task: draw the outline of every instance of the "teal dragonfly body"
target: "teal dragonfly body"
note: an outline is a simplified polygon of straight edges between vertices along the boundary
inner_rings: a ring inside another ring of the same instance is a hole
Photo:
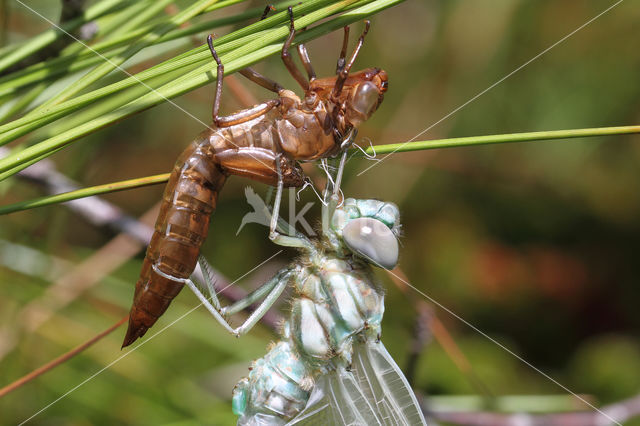
[[[373,200],[348,199],[333,214],[321,238],[308,241],[299,260],[290,267],[279,272],[272,281],[293,287],[290,315],[283,325],[282,337],[264,357],[254,362],[249,375],[238,383],[233,392],[233,410],[240,416],[238,425],[307,424],[390,425],[411,425],[426,424],[413,393],[402,373],[380,341],[384,302],[383,290],[374,277],[371,265],[376,264],[390,269],[395,266],[398,256],[399,211],[394,204]]]

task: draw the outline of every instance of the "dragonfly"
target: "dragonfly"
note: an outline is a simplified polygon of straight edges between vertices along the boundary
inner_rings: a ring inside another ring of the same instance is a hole
[[[339,187],[346,154],[341,159],[335,180],[330,179],[325,192],[321,233],[312,239],[294,230],[288,245],[294,245],[302,252],[299,259],[278,272],[268,281],[244,298],[229,306],[222,307],[215,291],[210,267],[203,258],[204,284],[187,279],[186,284],[221,325],[236,337],[248,332],[273,305],[288,286],[293,290],[288,317],[283,325],[280,339],[265,356],[251,364],[249,375],[240,381],[233,390],[232,408],[239,417],[238,425],[322,425],[333,424],[356,425],[427,425],[415,395],[402,372],[385,348],[381,340],[381,323],[384,311],[384,290],[374,276],[373,265],[392,270],[398,261],[399,247],[400,214],[396,204],[370,199],[347,199],[339,203]],[[240,327],[233,328],[226,318],[256,303],[260,303]],[[286,221],[279,218],[278,226],[288,230]]]
[[[370,24],[365,20],[365,28],[348,60],[346,55],[350,28],[345,26],[342,47],[338,61],[336,76],[317,79],[304,44],[298,45],[298,52],[307,74],[306,78],[296,66],[289,52],[296,32],[293,11],[289,6],[289,35],[282,48],[281,56],[286,68],[306,93],[302,99],[276,82],[249,68],[239,71],[252,81],[276,93],[279,97],[227,116],[219,115],[224,68],[214,48],[212,36],[208,36],[208,46],[217,65],[217,81],[212,115],[214,123],[191,143],[177,160],[164,192],[161,207],[136,286],[129,318],[129,325],[122,347],[127,346],[144,335],[164,312],[183,287],[184,280],[191,275],[197,264],[200,248],[208,234],[210,218],[217,204],[218,195],[229,175],[239,175],[277,187],[273,210],[277,216],[284,187],[299,187],[308,182],[297,161],[311,161],[340,155],[349,147],[358,127],[374,113],[382,101],[388,85],[386,73],[377,67],[351,73],[351,69],[362,46]],[[275,220],[270,227],[270,239],[282,245],[297,244],[278,231]]]

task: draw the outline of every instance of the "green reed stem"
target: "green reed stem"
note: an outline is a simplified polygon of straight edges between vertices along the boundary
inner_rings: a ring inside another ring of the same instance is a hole
[[[101,185],[94,186],[59,194],[37,198],[0,207],[0,215],[54,204],[61,203],[77,199],[108,193],[147,186],[165,182],[168,181],[169,173],[144,177]]]
[[[608,136],[628,134],[640,134],[640,125],[629,126],[607,127],[534,132],[518,133],[472,137],[453,138],[396,144],[379,145],[375,147],[375,153],[380,154],[391,154],[403,152],[416,151],[440,148],[447,148],[486,144],[524,142],[599,136]],[[156,175],[89,187],[65,193],[42,197],[31,200],[0,206],[0,215],[63,202],[86,197],[163,183],[169,179],[169,173]],[[372,148],[364,150],[369,154],[373,154]]]
[[[517,133],[471,137],[451,138],[434,140],[420,141],[375,146],[375,154],[388,154],[433,149],[504,143],[535,141],[578,138],[582,137],[605,136],[627,134],[635,134],[640,133],[640,125],[626,126],[576,129],[566,130],[548,131]],[[374,149],[370,147],[364,150],[369,154],[374,154]]]
[[[62,74],[83,69],[104,61],[101,57],[96,55],[96,52],[108,57],[118,55],[123,52],[131,41],[137,39],[152,30],[152,24],[137,29],[118,34],[115,38],[111,33],[108,39],[91,45],[92,50],[84,50],[77,54],[70,54],[65,51],[58,57],[28,67],[20,72],[0,77],[0,96],[10,94],[24,86],[36,83],[45,79],[52,79]],[[239,23],[259,16],[264,8],[253,8],[242,13],[217,19],[209,19],[185,28],[175,29],[157,39],[153,45],[162,43],[228,25]],[[205,10],[207,12],[240,2],[245,0],[228,0],[220,2]],[[289,0],[275,4],[278,10],[297,2],[296,0]]]
[[[3,70],[15,64],[21,60],[52,43],[60,37],[68,37],[65,33],[56,28],[52,28],[46,31],[23,44],[15,46],[9,54],[0,59],[0,70]],[[59,27],[70,33],[84,24],[91,21],[112,10],[125,1],[123,0],[104,0],[91,7],[81,16],[63,24]]]
[[[43,109],[50,105],[57,104],[71,97],[100,79],[122,65],[127,60],[144,48],[152,44],[163,35],[172,30],[196,16],[213,3],[219,0],[201,0],[170,19],[168,22],[164,22],[155,26],[152,31],[146,34],[140,39],[126,49],[123,53],[103,62],[84,76],[45,103],[39,109]],[[143,14],[146,20],[152,17],[169,4],[173,0],[158,0],[150,6],[148,11]]]

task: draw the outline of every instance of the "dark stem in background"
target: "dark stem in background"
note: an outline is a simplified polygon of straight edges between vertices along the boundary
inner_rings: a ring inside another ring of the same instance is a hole
[[[104,331],[55,359],[40,367],[34,370],[28,374],[6,386],[0,389],[0,398],[22,386],[70,359],[82,352],[115,330],[121,325],[125,323],[128,318],[128,315],[114,324]]]
[[[412,387],[415,387],[415,380],[417,365],[424,348],[431,342],[432,337],[429,324],[433,315],[430,308],[426,303],[423,302],[416,305],[416,319],[414,323],[412,335],[413,339],[412,340],[405,371],[407,380]]]
[[[437,316],[431,304],[423,300],[410,299],[417,316],[416,323],[414,327],[414,337],[410,351],[407,368],[408,372],[407,377],[411,384],[415,378],[418,362],[425,345],[429,343],[428,338],[432,336],[440,345],[452,361],[477,392],[485,399],[486,407],[492,407],[493,394],[486,385],[475,372],[471,364],[444,325]],[[398,266],[393,272],[387,271],[390,278],[398,288],[406,297],[410,298],[409,287],[404,283],[408,282],[406,275]],[[427,328],[428,332],[422,328]]]
[[[63,34],[47,47],[38,51],[22,60],[14,65],[0,72],[0,76],[6,75],[51,58],[58,56],[63,49],[75,41],[74,39]],[[60,25],[82,16],[84,12],[84,6],[87,0],[61,0],[62,7],[59,22]],[[81,40],[87,40],[93,37],[97,29],[94,22],[89,22],[72,33]],[[9,22],[9,8],[5,0],[2,1],[2,44],[4,45]]]

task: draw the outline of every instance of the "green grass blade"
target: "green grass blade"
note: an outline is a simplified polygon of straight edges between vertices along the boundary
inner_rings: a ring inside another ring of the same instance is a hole
[[[31,104],[48,86],[47,84],[43,82],[27,90],[9,109],[0,116],[0,122],[2,122],[21,112]]]
[[[109,193],[163,183],[168,181],[169,173],[128,180],[90,187],[55,195],[42,197],[35,199],[0,207],[0,215],[50,205],[102,194]]]
[[[129,47],[122,53],[103,62],[80,79],[66,88],[65,89],[42,105],[42,109],[49,105],[53,105],[70,98],[117,68],[138,52],[175,26],[178,26],[194,16],[194,14],[188,14],[183,12],[172,19],[170,23],[163,23],[155,27],[154,30]],[[153,16],[169,4],[172,0],[159,0],[149,8],[150,13],[145,15],[146,17]],[[203,0],[198,3],[200,10],[196,7],[189,8],[188,11],[197,13],[206,5],[218,0]]]
[[[28,67],[21,71],[0,77],[0,96],[13,92],[26,85],[33,84],[69,72],[72,66],[74,71],[102,62],[103,60],[96,52],[108,57],[115,56],[106,54],[117,48],[116,54],[121,54],[131,42],[152,31],[154,25],[148,25],[132,30],[128,29],[129,25],[123,27],[127,31],[118,31],[111,33],[107,29],[103,29],[105,34],[109,33],[108,38],[92,45],[90,50],[80,43],[76,43],[64,50],[60,56]],[[174,29],[157,40],[153,44],[158,44],[194,34],[203,31],[227,25],[238,23],[259,15],[259,7],[243,13],[219,19],[210,20],[185,28]],[[219,8],[246,0],[228,0],[213,5]],[[82,48],[80,52],[66,50],[73,46]],[[79,60],[85,65],[80,69],[76,64]],[[292,0],[284,3],[293,3]]]
[[[94,36],[109,39],[120,34],[125,33],[144,22],[141,17],[141,10],[148,7],[147,1],[139,1],[128,6],[116,13],[106,15],[110,18],[106,23],[96,21],[99,31]],[[46,88],[50,86],[44,79],[40,79],[37,84],[24,93],[0,118],[0,123],[5,121],[27,108]],[[86,48],[84,43],[76,42],[63,49],[59,56],[70,55],[77,57],[77,54],[83,52]],[[61,69],[59,74],[73,74],[67,67]],[[20,85],[16,85],[10,88],[16,91],[20,89]],[[16,74],[23,74],[25,70],[21,70]],[[50,68],[48,77],[51,77]]]
[[[11,141],[53,121],[76,111],[102,98],[151,78],[164,74],[182,67],[190,67],[194,62],[212,63],[207,47],[201,47],[192,50],[142,72],[112,84],[45,109],[42,108],[26,116],[0,126],[0,146]],[[286,12],[282,12],[270,18],[244,28],[233,33],[219,38],[216,42],[218,52],[222,55],[234,47],[245,45],[249,41],[248,37],[255,37],[257,32],[269,25],[274,26],[287,20]],[[327,0],[308,1],[299,13],[311,12],[313,8],[327,3]],[[228,24],[228,20],[220,20],[219,25]],[[92,60],[99,61],[102,59],[93,57]],[[41,71],[47,73],[46,69]],[[21,127],[22,129],[13,131]]]
[[[11,53],[5,56],[0,59],[0,71],[9,67],[50,44],[60,37],[66,37],[65,34],[56,28],[52,28],[13,49]],[[126,0],[103,0],[88,9],[82,17],[76,18],[60,26],[65,32],[71,32],[78,28],[82,25],[95,19],[121,5]]]
[[[640,125],[576,129],[566,130],[531,132],[470,137],[452,138],[381,145],[365,149],[366,154],[387,154],[434,149],[505,143],[565,139],[585,137],[618,135],[627,134],[635,134],[640,133]]]
[[[397,144],[375,145],[375,154],[391,154],[404,152],[443,148],[459,147],[486,144],[526,142],[601,136],[611,136],[627,134],[640,134],[640,125],[624,126],[546,131],[504,134],[472,137],[453,138]],[[61,194],[53,195],[7,205],[0,207],[0,215],[63,202],[85,197],[147,186],[167,182],[170,173],[161,174],[89,187]],[[365,150],[369,154],[374,154],[373,150],[370,148]]]

